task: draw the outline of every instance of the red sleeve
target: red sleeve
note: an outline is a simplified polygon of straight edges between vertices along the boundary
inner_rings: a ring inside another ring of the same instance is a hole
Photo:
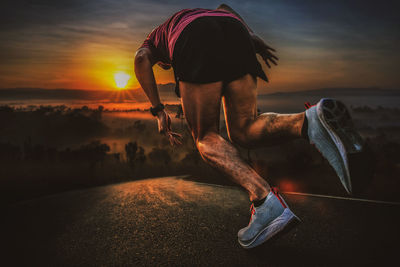
[[[139,48],[149,48],[156,62],[160,61],[165,62],[166,61],[165,56],[166,51],[162,51],[164,47],[162,43],[160,43],[162,33],[162,29],[160,29],[160,25],[159,27],[155,28],[147,37]]]
[[[152,41],[147,38],[146,38],[142,44],[138,49],[142,48],[146,48],[150,49],[151,52],[153,57],[158,60],[158,53],[156,49],[156,48],[152,42]]]

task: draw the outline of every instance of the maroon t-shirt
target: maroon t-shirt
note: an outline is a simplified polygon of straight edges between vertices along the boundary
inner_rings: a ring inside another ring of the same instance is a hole
[[[166,21],[162,24],[153,30],[147,37],[143,43],[139,48],[145,47],[150,49],[157,62],[161,62],[167,64],[171,64],[174,48],[177,40],[184,28],[191,22],[196,19],[200,17],[209,16],[220,16],[231,17],[237,19],[242,22],[240,18],[229,12],[224,10],[214,10],[198,8],[193,9],[185,9],[178,12],[173,15]]]

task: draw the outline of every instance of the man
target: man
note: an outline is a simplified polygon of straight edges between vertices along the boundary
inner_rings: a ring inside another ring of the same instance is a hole
[[[346,155],[346,151],[361,150],[361,141],[351,125],[351,119],[345,106],[340,102],[330,99],[322,99],[317,105],[309,107],[306,112],[291,114],[263,113],[258,116],[256,103],[257,91],[256,76],[268,81],[266,76],[257,60],[256,53],[260,54],[266,64],[270,67],[270,63],[276,64],[278,58],[273,54],[275,50],[269,46],[250,29],[239,15],[228,6],[223,4],[215,10],[201,9],[187,9],[177,12],[164,23],[152,31],[137,52],[135,59],[135,74],[152,105],[151,111],[158,121],[159,131],[168,137],[172,145],[179,144],[180,135],[171,131],[171,120],[160,100],[152,66],[157,63],[165,69],[173,67],[176,80],[176,93],[180,95],[185,116],[199,153],[206,162],[224,173],[249,192],[252,216],[249,225],[238,232],[238,241],[243,248],[251,248],[259,245],[300,220],[289,208],[281,196],[241,158],[237,150],[231,142],[249,148],[278,143],[295,138],[306,138],[319,149],[336,171],[347,192],[351,193],[351,183]],[[230,142],[219,136],[220,101],[223,102],[227,129]]]

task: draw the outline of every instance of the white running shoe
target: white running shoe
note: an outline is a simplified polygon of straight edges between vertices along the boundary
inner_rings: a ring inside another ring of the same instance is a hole
[[[339,177],[342,184],[348,193],[352,194],[352,186],[348,162],[347,154],[360,152],[362,151],[364,142],[360,136],[354,128],[352,120],[348,110],[342,102],[332,99],[322,98],[316,105],[312,106],[308,103],[306,103],[306,115],[308,122],[308,136],[310,143],[315,145],[316,147],[327,160],[336,172]]]
[[[289,230],[301,220],[288,208],[286,203],[277,192],[276,188],[272,188],[263,204],[256,208],[252,203],[250,211],[252,215],[248,226],[239,230],[238,235],[238,242],[242,247],[247,249],[256,247],[269,240],[278,234],[283,232],[283,230]]]

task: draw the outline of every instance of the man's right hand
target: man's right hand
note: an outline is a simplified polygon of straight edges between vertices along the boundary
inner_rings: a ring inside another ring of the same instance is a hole
[[[158,124],[158,128],[159,132],[167,137],[169,141],[172,146],[176,145],[180,145],[182,144],[181,139],[182,139],[182,135],[178,133],[173,132],[171,128],[171,119],[168,113],[164,110],[158,112],[157,116]]]

